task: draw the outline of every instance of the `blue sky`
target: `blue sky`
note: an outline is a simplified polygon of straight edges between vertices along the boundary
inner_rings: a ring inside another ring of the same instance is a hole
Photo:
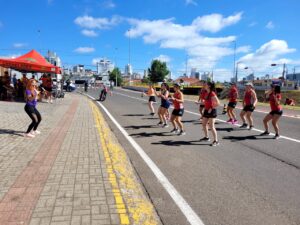
[[[300,72],[300,43],[299,39],[300,3],[296,0],[270,0],[266,1],[258,0],[245,0],[241,1],[229,0],[146,0],[142,1],[132,0],[85,0],[79,1],[63,0],[36,0],[28,1],[0,0],[2,8],[0,15],[0,56],[10,56],[23,54],[32,49],[36,49],[44,54],[48,49],[57,52],[65,66],[77,64],[93,65],[97,58],[106,57],[116,62],[117,66],[123,70],[129,59],[129,38],[131,49],[131,62],[134,71],[140,72],[149,67],[152,59],[157,58],[165,61],[175,78],[185,72],[187,61],[188,74],[191,68],[196,68],[201,72],[214,70],[215,79],[220,81],[229,80],[232,75],[235,41],[237,47],[236,58],[239,63],[239,77],[244,76],[254,71],[257,76],[267,73],[278,76],[283,66],[270,67],[271,63],[287,63],[289,72],[292,72],[294,67]]]

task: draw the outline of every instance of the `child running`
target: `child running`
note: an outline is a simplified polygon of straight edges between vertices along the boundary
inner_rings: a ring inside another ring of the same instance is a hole
[[[228,98],[229,100],[227,108],[227,113],[229,117],[228,123],[236,124],[238,122],[236,118],[236,114],[235,114],[234,110],[237,104],[238,92],[238,90],[235,83],[231,83],[231,87],[228,94]]]
[[[203,87],[201,88],[198,101],[195,103],[199,104],[200,103],[199,107],[199,111],[200,115],[201,115],[200,120],[203,118],[204,104],[205,99],[207,95],[208,94],[206,88],[205,90],[206,82],[207,81],[203,81]]]
[[[212,82],[208,82],[206,86],[205,84],[205,89],[206,89],[208,93],[206,97],[205,102],[203,117],[203,121],[202,124],[205,137],[201,138],[200,141],[210,141],[210,139],[208,135],[208,126],[210,127],[214,140],[211,144],[211,146],[215,146],[219,145],[218,137],[217,136],[217,132],[215,128],[215,119],[217,116],[217,107],[218,107],[220,103],[218,98],[216,94],[215,85],[216,84]]]
[[[161,93],[157,93],[155,90],[156,97],[157,96],[161,98],[161,104],[158,110],[158,114],[160,121],[158,124],[159,125],[163,125],[164,129],[165,127],[169,127],[167,123],[167,118],[168,108],[170,107],[169,96],[169,88],[168,84],[164,83],[162,83],[161,86]]]
[[[257,97],[252,83],[246,83],[245,88],[245,92],[243,102],[243,109],[240,114],[241,120],[242,118],[243,124],[239,127],[242,128],[247,128],[248,126],[247,122],[246,124],[246,118],[249,124],[249,130],[250,130],[254,127],[253,122],[252,114],[254,110],[257,103]]]
[[[42,119],[40,114],[38,110],[36,109],[38,92],[37,93],[36,86],[36,81],[34,80],[29,80],[25,93],[26,95],[26,100],[25,111],[31,119],[32,121],[27,130],[24,136],[27,137],[33,138],[36,134],[40,134],[40,131],[37,130],[38,126]]]
[[[176,83],[175,85],[174,83],[174,90],[175,92],[171,98],[172,101],[174,106],[174,109],[171,116],[171,121],[173,125],[174,129],[170,132],[172,133],[180,135],[185,135],[186,133],[184,130],[183,124],[181,121],[181,117],[183,116],[184,112],[183,102],[184,102],[183,94],[180,90],[180,85]],[[179,130],[180,128],[180,132]]]
[[[280,139],[278,122],[282,114],[283,114],[282,107],[280,104],[281,97],[281,93],[280,86],[276,85],[271,85],[271,90],[267,91],[265,95],[266,95],[266,99],[268,100],[270,104],[271,112],[264,117],[263,121],[265,129],[265,130],[266,131],[261,134],[262,136],[266,135],[270,135],[269,130],[268,122],[271,120],[272,120],[272,124],[274,128],[275,132],[274,140],[275,139]]]
[[[155,115],[155,111],[154,108],[153,103],[156,102],[155,95],[155,90],[153,84],[149,84],[149,86],[147,92],[148,93],[144,93],[143,91],[142,96],[146,95],[149,96],[148,106],[149,106],[150,111],[150,115],[154,116]]]

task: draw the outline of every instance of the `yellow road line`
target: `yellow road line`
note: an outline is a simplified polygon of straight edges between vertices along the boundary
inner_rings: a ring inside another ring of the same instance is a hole
[[[90,101],[90,105],[92,109],[96,125],[99,135],[102,149],[104,154],[107,172],[114,196],[118,214],[120,218],[121,224],[152,225],[159,224],[159,220],[150,201],[145,195],[140,185],[124,150],[118,142],[114,135],[108,127],[104,119],[97,106]]]

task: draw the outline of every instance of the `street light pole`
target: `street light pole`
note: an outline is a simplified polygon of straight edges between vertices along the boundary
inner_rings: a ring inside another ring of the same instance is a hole
[[[233,70],[233,78],[235,75],[235,81],[237,84],[237,78],[236,63],[236,42],[234,39],[234,55]]]
[[[131,57],[131,41],[130,28],[128,31],[129,36],[128,51],[128,66],[127,70],[128,68],[129,80],[129,86],[131,83],[131,76],[130,71],[131,73],[130,69]]]

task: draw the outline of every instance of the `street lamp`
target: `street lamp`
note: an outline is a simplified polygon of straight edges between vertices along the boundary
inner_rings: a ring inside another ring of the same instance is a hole
[[[287,79],[285,78],[286,72],[286,63],[280,64],[272,63],[271,66],[275,66],[282,65],[283,67],[282,75],[283,79]]]
[[[131,72],[129,69],[131,61],[131,40],[130,29],[128,29],[129,40],[128,45],[128,67],[129,81],[129,86],[131,83],[131,76],[130,72]]]

